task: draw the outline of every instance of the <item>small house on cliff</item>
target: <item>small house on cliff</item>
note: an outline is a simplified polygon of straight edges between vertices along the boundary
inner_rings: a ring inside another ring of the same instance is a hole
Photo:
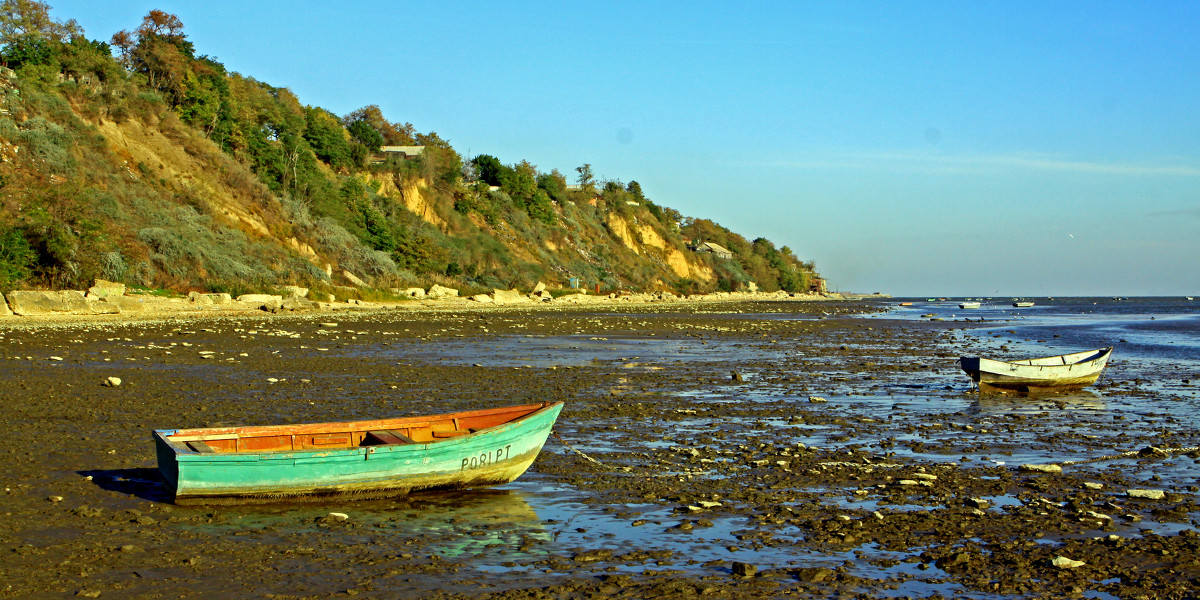
[[[398,156],[405,160],[412,160],[422,155],[424,150],[424,146],[380,146],[381,159],[386,159],[394,156]]]
[[[721,246],[711,242],[702,242],[696,241],[688,246],[691,250],[697,253],[713,253],[717,258],[724,259],[731,259],[733,256],[731,251]]]

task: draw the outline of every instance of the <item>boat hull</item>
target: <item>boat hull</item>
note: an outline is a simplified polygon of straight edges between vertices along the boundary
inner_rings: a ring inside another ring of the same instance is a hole
[[[1105,367],[1112,351],[1110,347],[1104,349],[1040,358],[1017,361],[1002,361],[978,357],[961,357],[959,361],[962,368],[981,390],[1008,392],[1068,391],[1081,389],[1095,383]]]
[[[513,481],[528,469],[542,448],[563,406],[554,402],[516,420],[461,436],[419,443],[399,443],[316,450],[198,453],[171,439],[172,430],[155,431],[159,468],[178,504],[237,503],[286,499],[318,499],[349,496],[367,498],[403,495],[416,490],[493,486]]]

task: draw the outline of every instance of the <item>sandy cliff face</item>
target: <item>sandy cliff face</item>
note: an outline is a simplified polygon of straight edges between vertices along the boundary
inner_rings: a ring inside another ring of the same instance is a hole
[[[373,179],[380,187],[378,193],[395,199],[399,199],[406,208],[427,222],[442,229],[446,226],[445,220],[435,211],[433,206],[426,199],[424,191],[428,189],[428,183],[422,178],[412,182],[397,182],[394,175],[384,175],[377,179]]]
[[[124,161],[127,174],[134,179],[155,176],[190,193],[208,206],[213,214],[223,217],[232,225],[244,231],[265,237],[273,237],[270,229],[262,218],[248,210],[245,203],[230,195],[230,191],[213,177],[220,177],[220,167],[210,163],[224,158],[219,149],[213,146],[209,157],[196,157],[185,151],[184,146],[169,139],[157,129],[147,127],[134,119],[119,123],[104,120],[94,124],[103,135],[111,151]],[[294,240],[290,245],[302,253],[316,257],[310,246]],[[194,143],[211,145],[206,141]]]
[[[645,224],[631,224],[619,215],[610,213],[606,220],[609,228],[630,250],[639,255],[653,255],[661,259],[677,276],[711,282],[715,275],[710,268],[682,251],[667,241],[652,226]]]

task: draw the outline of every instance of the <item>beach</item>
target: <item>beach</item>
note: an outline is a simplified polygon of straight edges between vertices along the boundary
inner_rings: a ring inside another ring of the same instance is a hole
[[[0,541],[0,595],[11,597],[557,598],[562,597],[756,598],[760,597],[1191,598],[1200,578],[1196,466],[1195,364],[1116,359],[1102,382],[1082,393],[1030,398],[980,396],[955,364],[960,352],[1006,352],[1039,340],[1009,340],[1020,324],[996,315],[914,319],[882,310],[894,302],[740,301],[491,306],[424,306],[269,314],[259,311],[132,318],[122,315],[0,320],[5,473]],[[561,399],[567,405],[534,467],[515,483],[487,490],[427,492],[386,500],[205,507],[173,505],[156,472],[152,429],[294,423],[401,416]]]

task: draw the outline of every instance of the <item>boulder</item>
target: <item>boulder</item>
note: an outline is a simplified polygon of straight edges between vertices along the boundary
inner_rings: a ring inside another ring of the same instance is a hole
[[[0,295],[0,316],[12,316],[13,314],[11,310],[8,305],[7,301],[1,293]]]
[[[191,303],[203,306],[216,305],[226,305],[233,301],[231,295],[227,293],[203,293],[194,291],[189,293],[188,300]]]
[[[281,306],[283,302],[283,298],[277,295],[263,294],[242,294],[236,300],[241,303],[265,310],[274,310]]]
[[[437,284],[432,285],[427,294],[427,297],[434,299],[453,298],[458,297],[459,293],[457,289],[445,287]]]
[[[392,293],[398,296],[405,297],[409,297],[417,299],[424,299],[426,296],[426,291],[422,288],[407,288],[403,289],[397,288],[392,288]]]
[[[360,288],[368,287],[367,286],[366,282],[349,271],[344,270],[342,273],[346,280],[350,282],[354,286]]]
[[[208,306],[213,304],[212,300],[207,295],[193,291],[188,294],[188,301],[193,304],[201,306]]]
[[[536,294],[540,293],[546,290],[546,285],[542,282],[538,282],[534,288],[532,293]]]
[[[1023,472],[1046,473],[1062,473],[1062,469],[1060,465],[1054,464],[1025,464],[1020,465],[1019,470]]]
[[[264,303],[262,309],[273,313],[286,312],[295,312],[300,311],[315,310],[319,308],[318,304],[305,298],[293,296],[283,299],[278,305],[270,303]]]
[[[10,291],[6,296],[9,306],[13,313],[22,316],[44,315],[51,314],[92,314],[92,310],[85,298],[84,292],[76,290],[65,290],[61,291]]]
[[[482,303],[493,303],[494,301],[493,297],[489,295],[485,294],[480,294],[471,296],[467,299]]]
[[[280,290],[285,298],[297,297],[298,298],[306,298],[309,292],[309,288],[305,287],[295,286],[287,285],[289,286],[280,286]]]
[[[507,290],[493,289],[492,298],[495,304],[512,304],[529,302],[531,300],[516,289]]]
[[[106,298],[117,296],[124,296],[126,289],[125,284],[112,282],[100,279],[96,279],[93,286],[87,290],[87,297]]]
[[[1167,497],[1163,490],[1147,489],[1131,489],[1126,491],[1126,495],[1131,498],[1136,498],[1154,500],[1163,500]]]
[[[751,564],[742,562],[733,562],[731,569],[732,575],[736,577],[743,578],[753,577],[757,572],[757,567]]]
[[[117,314],[121,313],[121,309],[117,303],[105,298],[94,299],[90,297],[85,298],[91,313],[96,314]],[[114,297],[111,299],[115,300],[120,297]]]
[[[1059,555],[1053,558],[1051,562],[1052,566],[1061,569],[1072,569],[1084,566],[1086,563],[1083,561],[1075,560]]]
[[[553,297],[550,292],[545,290],[536,291],[529,296],[536,301],[547,302],[552,301]]]

